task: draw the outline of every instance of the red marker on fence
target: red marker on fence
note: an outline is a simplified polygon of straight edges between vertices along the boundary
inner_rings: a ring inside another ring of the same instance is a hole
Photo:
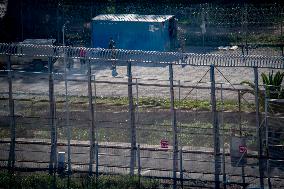
[[[165,148],[167,149],[169,145],[169,141],[165,139],[162,139],[160,142],[161,149],[162,148],[166,149]]]
[[[239,153],[246,153],[247,151],[247,147],[245,146],[239,146]]]

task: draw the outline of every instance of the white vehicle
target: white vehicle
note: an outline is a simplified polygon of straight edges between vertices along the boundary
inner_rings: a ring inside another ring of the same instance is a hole
[[[56,40],[54,39],[27,39],[22,42],[17,43],[19,44],[19,45],[17,49],[15,49],[15,53],[19,55],[17,56],[11,56],[11,59],[12,65],[17,66],[27,65],[31,67],[36,70],[43,70],[45,66],[46,67],[47,67],[48,61],[48,57],[43,57],[37,56],[39,57],[34,57],[33,54],[42,54],[40,52],[36,53],[35,53],[36,49],[31,46],[30,47],[27,45],[54,45],[54,44]],[[4,56],[0,56],[0,61],[2,65],[6,66],[7,58]],[[39,48],[38,51],[41,51],[51,49],[49,48],[43,49],[45,48]]]
[[[22,61],[22,62],[27,63],[32,63],[35,69],[37,70],[41,70],[48,65],[48,58],[46,57],[33,57],[32,55],[36,53],[34,48],[24,47],[20,49],[17,50],[22,52],[17,52],[25,55],[25,57]],[[27,45],[25,44],[40,45],[54,45],[54,44],[56,40],[54,39],[27,39],[22,42],[18,43],[20,44]],[[37,49],[40,51],[43,49]],[[41,54],[39,51],[37,54]],[[30,55],[31,55],[31,56],[27,56]]]

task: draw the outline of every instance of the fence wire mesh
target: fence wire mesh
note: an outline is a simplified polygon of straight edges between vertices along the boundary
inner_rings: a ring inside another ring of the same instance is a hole
[[[264,159],[261,164],[265,185],[269,184],[266,180],[270,179],[271,185],[277,187],[283,185],[283,146],[281,125],[283,125],[283,105],[270,100],[268,109],[266,113],[260,101],[260,113],[259,125],[262,129],[266,123],[268,129],[266,138],[265,130],[261,129],[262,142],[260,142],[263,150],[259,158],[258,136],[255,96],[251,94],[254,89],[240,83],[245,80],[249,80],[246,84],[255,82],[254,68],[220,67],[207,67],[173,65],[173,91],[171,91],[171,70],[167,64],[147,64],[136,62],[117,62],[113,60],[85,59],[75,58],[71,55],[65,59],[68,65],[67,72],[67,95],[68,109],[66,105],[64,75],[64,58],[58,57],[53,63],[53,72],[46,68],[36,73],[33,67],[27,68],[18,61],[13,61],[11,70],[1,72],[1,146],[1,167],[7,167],[13,156],[11,147],[13,130],[13,122],[11,118],[15,119],[15,168],[19,169],[50,170],[50,163],[53,155],[52,150],[53,139],[56,146],[55,152],[65,152],[65,163],[68,164],[68,143],[70,139],[70,155],[72,172],[89,172],[92,166],[91,174],[129,174],[133,168],[133,173],[145,177],[156,177],[166,179],[174,179],[168,183],[175,185],[192,185],[192,181],[201,182],[195,185],[210,186],[216,182],[230,187],[238,186],[258,185],[261,176],[259,170],[259,159]],[[237,157],[232,157],[232,138],[244,139],[245,143],[241,143],[237,148],[237,152],[244,155]],[[115,63],[117,76],[112,78],[113,67]],[[270,69],[264,68],[258,71],[267,74]],[[212,69],[215,74],[214,79],[215,84],[212,88]],[[69,127],[67,123],[67,110],[69,114]],[[93,111],[91,111],[90,99],[92,100]],[[264,87],[260,86],[260,92],[263,93]],[[211,120],[217,117],[217,124]],[[92,135],[92,126],[94,126],[94,135]],[[233,162],[233,158],[237,158],[237,162]],[[67,136],[70,128],[70,138]],[[11,89],[9,81],[13,84]],[[176,142],[178,148],[174,149]],[[211,97],[214,92],[215,98]]]

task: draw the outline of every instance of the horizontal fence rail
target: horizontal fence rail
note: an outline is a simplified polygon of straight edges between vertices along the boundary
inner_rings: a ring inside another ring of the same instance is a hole
[[[0,43],[0,55],[43,57],[48,57],[63,58],[65,53],[70,58],[79,58],[93,60],[127,61],[132,62],[144,63],[167,64],[202,66],[209,66],[213,64],[219,67],[256,67],[263,68],[284,69],[284,58],[281,56],[273,56],[251,55],[231,55],[209,54],[186,53],[174,52],[168,52],[146,51],[134,50],[112,49],[92,48],[59,46],[43,45],[21,44],[8,44]]]

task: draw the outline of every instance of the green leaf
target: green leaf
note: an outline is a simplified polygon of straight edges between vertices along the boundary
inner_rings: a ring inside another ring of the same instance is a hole
[[[263,82],[264,85],[269,85],[269,80],[266,74],[264,73],[261,74],[261,75]]]
[[[247,86],[251,87],[254,91],[255,87],[254,83],[251,82],[246,80],[244,81],[243,81],[239,84],[245,85],[249,85]]]

